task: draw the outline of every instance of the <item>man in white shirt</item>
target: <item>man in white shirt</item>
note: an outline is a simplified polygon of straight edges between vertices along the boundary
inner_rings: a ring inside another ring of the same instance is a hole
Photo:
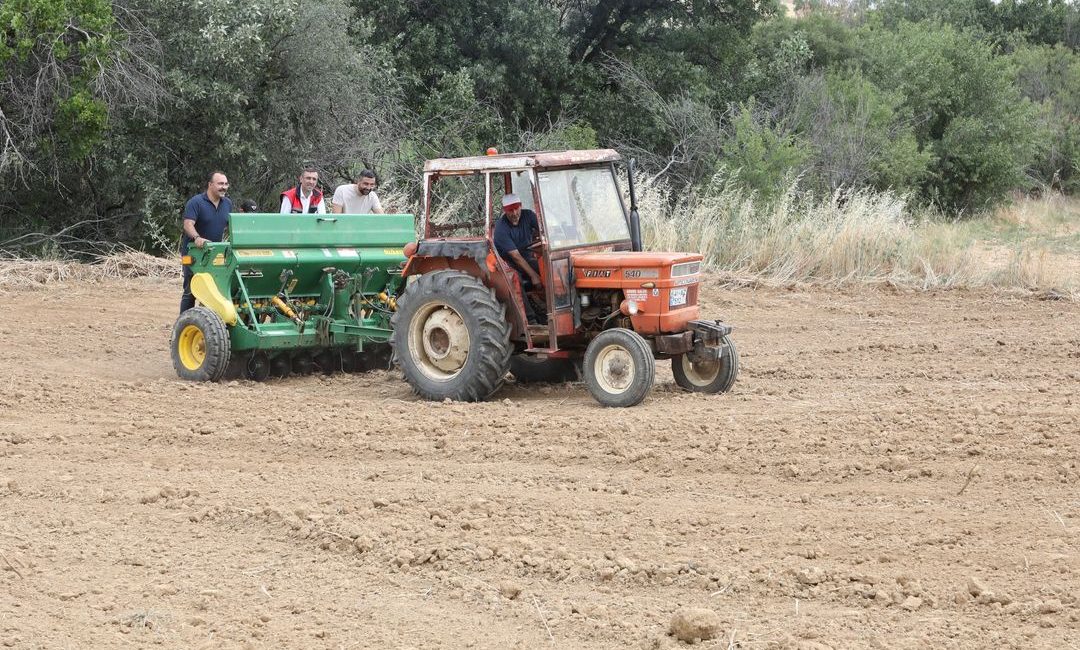
[[[376,177],[374,172],[370,170],[364,170],[359,175],[355,184],[348,184],[337,186],[332,201],[332,211],[336,214],[383,214],[384,210],[374,190],[376,183]]]
[[[326,211],[322,192],[317,188],[318,178],[318,172],[312,167],[305,167],[300,175],[298,185],[286,191],[281,193],[280,213],[285,214],[325,214]]]

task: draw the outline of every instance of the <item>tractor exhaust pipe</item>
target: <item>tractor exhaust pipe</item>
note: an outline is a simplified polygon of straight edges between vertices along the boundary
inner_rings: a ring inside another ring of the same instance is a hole
[[[630,209],[629,220],[631,243],[632,251],[639,252],[643,250],[640,225],[640,220],[637,203],[635,190],[634,177],[636,165],[636,159],[630,158],[628,165],[628,179],[630,202]]]

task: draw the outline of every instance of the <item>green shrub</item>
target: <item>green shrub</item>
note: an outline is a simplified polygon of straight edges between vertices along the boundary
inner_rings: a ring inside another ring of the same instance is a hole
[[[1038,106],[1038,113],[1032,127],[1038,135],[1038,146],[1028,170],[1034,182],[1070,192],[1080,191],[1080,121],[1076,120],[1080,112],[1080,54],[1060,45],[1054,46],[1022,46],[1008,56],[1015,73],[1016,83],[1021,92]]]
[[[931,151],[937,160],[922,187],[922,196],[953,212],[970,212],[1003,199],[1008,191],[1024,184],[1024,170],[1036,148],[1037,136],[1030,127],[1037,111],[1012,82],[1012,74],[1005,59],[996,57],[991,46],[970,33],[931,23],[901,23],[896,31],[882,31],[868,27],[864,31],[868,75],[879,87],[892,89],[904,98],[903,106],[915,118],[914,133],[920,148]]]
[[[809,141],[812,152],[807,161],[807,185],[830,194],[841,187],[856,188],[869,186],[881,189],[892,189],[906,193],[917,190],[934,158],[930,152],[919,148],[910,111],[903,105],[904,99],[898,92],[883,90],[858,72],[837,72],[824,75],[809,75],[802,80],[794,108],[798,131]]]
[[[768,120],[768,116],[753,99],[733,113],[729,128],[728,140],[724,150],[724,160],[734,179],[745,188],[756,193],[763,199],[769,199],[778,195],[794,175],[800,172],[810,153],[807,144],[793,135],[784,132]]]

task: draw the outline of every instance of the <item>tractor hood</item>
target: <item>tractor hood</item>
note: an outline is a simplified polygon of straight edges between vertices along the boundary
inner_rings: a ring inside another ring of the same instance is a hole
[[[694,253],[660,252],[590,252],[572,255],[574,268],[603,269],[630,268],[638,269],[645,268],[663,268],[686,262],[702,261],[702,255]]]
[[[694,253],[646,252],[621,251],[617,252],[587,252],[571,255],[576,286],[593,288],[640,287],[643,280],[653,287],[689,284],[698,282],[702,256]]]

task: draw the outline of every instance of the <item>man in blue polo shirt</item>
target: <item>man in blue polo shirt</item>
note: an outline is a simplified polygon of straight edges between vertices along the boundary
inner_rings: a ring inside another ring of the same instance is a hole
[[[183,236],[181,240],[181,255],[186,255],[191,244],[200,249],[209,241],[217,242],[223,239],[229,220],[229,215],[232,210],[231,200],[226,196],[229,188],[229,181],[222,171],[214,171],[208,176],[206,191],[191,198],[186,205],[183,212]],[[186,264],[183,268],[183,293],[180,309],[181,313],[195,306],[195,298],[190,292],[190,284],[193,274]]]
[[[502,196],[503,214],[496,222],[493,234],[494,245],[500,257],[509,264],[519,275],[523,293],[542,287],[538,263],[533,252],[529,247],[539,235],[539,227],[536,214],[532,210],[522,209],[522,202],[517,195],[511,193]],[[526,293],[524,303],[526,315],[530,324],[546,324],[546,317],[538,313],[530,298]]]

